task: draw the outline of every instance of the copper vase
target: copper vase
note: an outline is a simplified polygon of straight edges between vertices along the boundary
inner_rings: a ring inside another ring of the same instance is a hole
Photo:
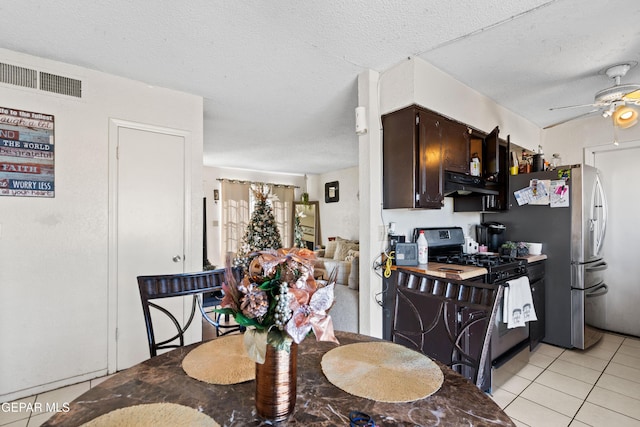
[[[260,418],[276,422],[285,420],[294,410],[296,399],[297,373],[297,344],[292,343],[290,351],[282,350],[277,350],[272,346],[268,344],[264,364],[256,364],[256,388],[255,397],[257,413]]]

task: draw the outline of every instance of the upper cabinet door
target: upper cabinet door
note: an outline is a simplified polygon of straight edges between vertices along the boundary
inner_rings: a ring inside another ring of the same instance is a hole
[[[438,209],[443,206],[443,200],[441,134],[441,127],[442,117],[424,110],[415,106],[411,106],[382,116],[383,132],[383,205],[384,209],[405,208],[427,208]]]
[[[417,116],[418,120],[418,173],[417,177],[418,201],[416,207],[425,208],[432,208],[439,209],[444,205],[443,184],[443,167],[442,156],[443,126],[443,120],[436,115],[423,111],[419,111]]]
[[[499,145],[500,147],[499,137],[499,128],[497,125],[484,139],[484,148],[485,152],[484,155],[484,178],[489,181],[498,182],[498,178],[500,170],[499,152],[500,154]]]
[[[440,119],[440,132],[442,144],[442,158],[444,170],[468,174],[470,173],[470,135],[468,127],[460,123],[444,119]]]
[[[416,136],[416,111],[412,108],[405,108],[382,117],[383,133],[383,205],[384,209],[403,208],[415,208],[417,203],[416,174],[417,163]]]

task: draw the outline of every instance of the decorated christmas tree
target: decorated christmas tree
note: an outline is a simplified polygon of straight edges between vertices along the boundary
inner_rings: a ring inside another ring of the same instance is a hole
[[[303,235],[300,218],[304,215],[302,212],[295,212],[294,219],[294,247],[301,248],[305,247],[303,240]]]
[[[255,252],[267,249],[278,249],[282,247],[281,238],[270,203],[270,188],[266,185],[257,185],[251,187],[255,200],[255,207],[244,235],[236,258],[234,262],[235,265],[242,267],[246,270],[251,259],[251,254]]]

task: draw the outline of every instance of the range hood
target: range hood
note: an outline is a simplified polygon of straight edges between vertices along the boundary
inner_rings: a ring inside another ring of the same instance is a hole
[[[496,183],[487,181],[480,177],[449,171],[444,171],[444,197],[456,197],[484,195],[498,195],[499,193],[496,189]]]

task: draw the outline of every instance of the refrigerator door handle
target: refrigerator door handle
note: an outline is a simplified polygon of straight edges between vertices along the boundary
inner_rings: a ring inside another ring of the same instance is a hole
[[[586,267],[585,270],[589,272],[602,271],[606,270],[608,268],[608,264],[604,261],[599,261],[592,266]]]
[[[597,208],[601,208],[602,217],[600,226],[598,230],[595,230],[598,234],[594,236],[595,240],[594,245],[594,255],[597,255],[601,253],[604,242],[606,228],[608,207],[605,193],[599,173],[596,172],[596,177],[594,187],[594,196],[599,196],[593,198],[594,201],[599,200],[601,204],[600,206],[594,206],[594,212],[592,213],[591,226],[592,227],[597,224],[597,220],[594,219]]]
[[[586,298],[600,297],[608,293],[608,286],[604,283],[602,283],[596,287],[591,291],[585,294]]]

